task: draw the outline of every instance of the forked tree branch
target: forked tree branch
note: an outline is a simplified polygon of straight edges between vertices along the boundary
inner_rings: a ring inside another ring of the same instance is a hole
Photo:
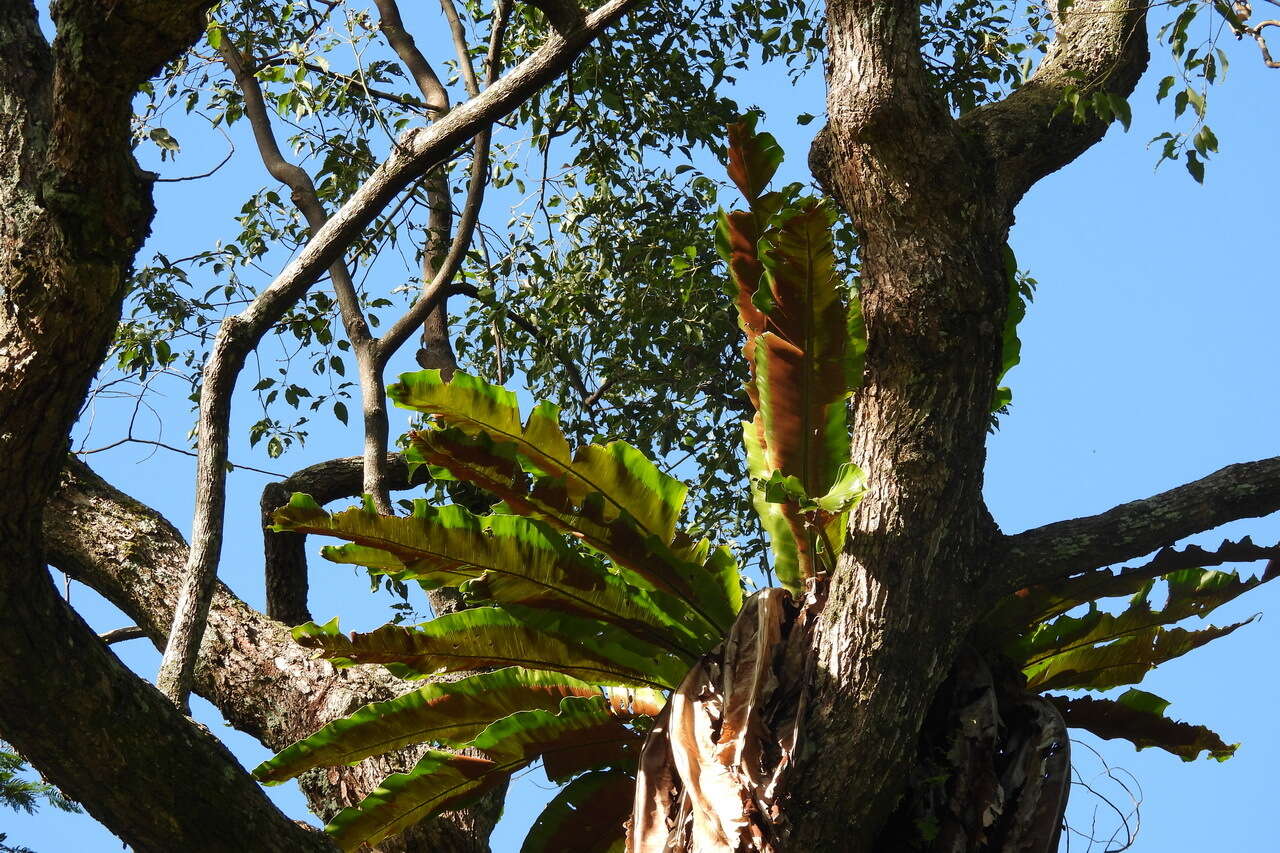
[[[1228,466],[1206,477],[1139,501],[1123,504],[1098,515],[1057,522],[1007,537],[1004,559],[993,577],[988,600],[993,601],[1028,586],[1053,582],[1145,555],[1183,539],[1235,520],[1268,515],[1280,510],[1280,456],[1264,460]]]
[[[223,321],[204,369],[200,403],[196,504],[192,529],[193,544],[159,679],[162,690],[180,708],[186,707],[194,663],[215,583],[223,532],[228,426],[232,391],[247,356],[266,333],[376,217],[393,198],[417,178],[446,160],[456,147],[500,119],[565,70],[577,56],[640,0],[609,0],[575,26],[548,37],[547,42],[486,91],[453,110],[430,127],[414,129],[403,134],[390,155],[317,232],[269,286],[244,311]]]
[[[978,136],[997,166],[997,187],[1008,205],[1013,206],[1036,181],[1068,164],[1102,138],[1110,123],[1091,112],[1084,121],[1076,121],[1070,105],[1064,105],[1064,97],[1073,89],[1086,101],[1099,91],[1127,99],[1146,67],[1149,56],[1146,29],[1147,4],[1141,0],[1076,0],[1061,15],[1055,11],[1056,34],[1048,52],[1029,81],[1002,100],[971,111],[959,119],[961,128]]]

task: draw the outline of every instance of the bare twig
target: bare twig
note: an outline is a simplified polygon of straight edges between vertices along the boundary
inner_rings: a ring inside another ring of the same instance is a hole
[[[130,443],[147,445],[193,457],[198,457],[196,452],[155,440],[138,438],[129,435],[121,439],[96,448],[74,451],[77,456],[89,455],[109,450]],[[232,462],[228,460],[227,465],[233,469],[240,469],[275,477],[282,476],[277,472]]]
[[[1252,36],[1259,47],[1264,65],[1269,68],[1280,68],[1280,62],[1273,59],[1262,31],[1268,27],[1280,27],[1280,20],[1267,20],[1248,28],[1244,31]]]
[[[222,127],[217,127],[227,141],[229,148],[228,152],[220,162],[210,170],[199,174],[177,177],[158,177],[154,179],[156,183],[167,182],[181,182],[198,180],[210,177],[218,172],[230,161],[236,150],[234,142]]]

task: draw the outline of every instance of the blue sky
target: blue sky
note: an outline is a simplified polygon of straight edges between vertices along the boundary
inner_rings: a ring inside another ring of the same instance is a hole
[[[1009,375],[1015,405],[990,443],[986,494],[995,518],[1006,532],[1091,513],[1198,478],[1230,463],[1280,454],[1280,377],[1275,369],[1277,238],[1273,208],[1280,186],[1272,165],[1280,132],[1280,72],[1263,69],[1251,45],[1230,43],[1231,73],[1211,94],[1210,120],[1223,146],[1200,187],[1175,163],[1157,169],[1146,141],[1170,126],[1170,110],[1152,101],[1163,58],[1158,49],[1150,72],[1132,99],[1133,129],[1113,128],[1103,143],[1034,189],[1019,207],[1012,242],[1020,264],[1039,280],[1040,288],[1021,330],[1023,363]],[[1274,850],[1267,815],[1280,746],[1272,720],[1280,697],[1273,657],[1280,649],[1280,584],[1252,593],[1214,616],[1218,623],[1263,613],[1265,618],[1150,675],[1141,687],[1173,701],[1171,716],[1209,725],[1243,747],[1231,761],[1186,763],[1153,750],[1138,752],[1120,742],[1093,743],[1109,763],[1133,773],[1143,788],[1142,827],[1133,851]],[[153,247],[196,245],[221,232],[242,200],[239,179],[261,181],[251,156],[241,166],[197,187],[162,184]],[[160,510],[185,531],[191,520],[191,459],[128,446],[88,458],[106,479]],[[762,128],[776,133],[789,153],[792,177],[799,178],[809,137],[821,124],[798,127],[794,114],[823,112],[821,82],[811,78],[792,90],[780,68],[743,76],[738,94],[768,109]],[[262,604],[260,541],[255,508],[264,477],[241,470],[233,474],[222,577],[255,607]],[[0,831],[40,852],[118,850],[120,842],[89,818],[45,810],[34,816],[0,814]],[[369,627],[385,619],[387,598],[374,598],[356,573],[313,561],[311,609],[320,620],[340,613],[346,627]],[[357,431],[326,424],[303,449],[275,462],[244,446],[232,451],[236,460],[286,472],[330,456],[358,453]],[[514,851],[550,787],[536,769],[519,782],[493,844],[497,852]],[[206,703],[196,712],[251,767],[268,754],[258,743],[230,729]],[[126,620],[84,587],[75,585],[71,600],[99,631],[122,626]],[[165,440],[183,444],[189,405],[175,385],[161,409]],[[139,641],[115,647],[145,678],[154,677],[159,655]],[[1252,534],[1258,542],[1280,542],[1280,517],[1231,525],[1226,535]],[[212,146],[188,150],[172,174],[200,171],[222,154]],[[105,405],[97,413],[94,436],[114,437],[127,413]],[[1070,814],[1072,825],[1088,830],[1096,800],[1077,789]],[[272,796],[295,817],[308,817],[295,788],[272,789]],[[1074,755],[1084,780],[1097,779],[1102,765],[1082,748]],[[240,401],[235,434],[245,435],[253,410]],[[1072,836],[1069,850],[1086,850],[1087,842]],[[1116,825],[1102,809],[1098,829]],[[1223,538],[1219,532],[1198,540],[1208,544]]]

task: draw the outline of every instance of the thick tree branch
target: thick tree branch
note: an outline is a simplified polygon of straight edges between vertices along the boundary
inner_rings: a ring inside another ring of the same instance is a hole
[[[1025,587],[1058,580],[1145,555],[1187,537],[1239,519],[1264,516],[1280,510],[1280,456],[1265,460],[1231,465],[1201,479],[1142,500],[1126,503],[1098,515],[1057,522],[1007,537],[1005,556],[990,585],[990,601]]]
[[[1077,0],[1062,15],[1054,14],[1058,30],[1047,54],[1030,80],[1003,100],[974,110],[959,119],[962,129],[977,136],[997,163],[997,188],[1011,208],[1039,179],[1065,166],[1103,137],[1110,123],[1091,113],[1084,122],[1077,122],[1069,105],[1064,109],[1063,98],[1074,89],[1085,101],[1098,91],[1127,99],[1145,69],[1149,57],[1146,28],[1147,4],[1138,0]]]
[[[230,399],[246,357],[265,333],[398,193],[421,175],[441,164],[459,145],[511,111],[562,71],[619,17],[641,0],[609,0],[572,28],[548,38],[545,44],[482,94],[453,110],[432,126],[405,132],[392,153],[244,312],[227,318],[220,327],[204,370],[200,405],[196,505],[192,527],[193,547],[162,670],[161,687],[179,708],[185,707],[195,657],[215,582],[222,541]]]
[[[41,527],[43,510],[66,456],[67,436],[116,327],[133,258],[148,232],[154,211],[149,183],[130,154],[131,105],[139,86],[203,33],[208,2],[123,0],[110,5],[76,0],[51,4],[54,44],[46,44],[33,2],[0,2],[0,302],[0,485],[7,502],[0,529],[5,546],[0,570],[0,730],[46,776],[136,850],[326,850],[327,840],[285,818],[263,794],[221,743],[180,715],[157,691],[128,670],[56,593],[47,569]]]
[[[251,609],[220,582],[215,589],[196,673],[195,690],[217,706],[230,723],[276,751],[368,702],[385,700],[415,689],[418,684],[397,680],[375,666],[337,670],[293,642],[286,627]],[[165,642],[188,554],[180,533],[161,515],[112,487],[76,458],[70,458],[46,517],[45,532],[51,563],[97,591],[130,616],[158,648]],[[354,804],[391,772],[402,772],[414,764],[419,753],[411,749],[353,767],[311,773],[299,781],[312,809],[326,819],[340,808]],[[487,850],[487,837],[497,813],[458,813],[412,830],[396,842],[380,849],[478,853]],[[333,500],[360,484],[360,459],[347,459],[310,467],[286,482]],[[198,840],[191,845],[164,849],[208,850]],[[267,849],[249,841],[240,850]]]

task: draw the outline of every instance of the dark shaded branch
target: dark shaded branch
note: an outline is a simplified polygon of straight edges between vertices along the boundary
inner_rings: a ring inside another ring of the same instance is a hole
[[[250,608],[223,584],[217,583],[196,671],[195,690],[215,705],[232,725],[276,751],[369,702],[386,700],[414,689],[420,684],[397,680],[377,666],[338,670],[293,642],[287,628]],[[81,462],[71,458],[44,519],[50,563],[100,593],[129,616],[158,648],[164,643],[183,576],[188,548],[180,533],[163,516],[112,487]],[[326,819],[342,807],[355,804],[389,773],[406,771],[417,759],[421,750],[409,749],[351,767],[307,774],[299,781],[312,809]],[[486,840],[497,815],[491,803],[488,810],[454,813],[418,827],[379,849],[461,853],[488,851]],[[353,458],[306,468],[288,481],[332,500],[360,481],[360,461]],[[237,848],[208,847],[208,839],[197,839],[185,846],[153,848],[165,850],[274,849],[250,840]]]
[[[308,493],[322,505],[362,494],[364,478],[364,457],[349,457],[326,461],[300,470],[284,480],[268,484],[263,490],[260,505],[264,536],[264,557],[267,616],[293,626],[311,620],[307,603],[308,581],[305,535],[296,533],[276,533],[269,529],[274,511],[288,502],[294,492]],[[408,466],[401,454],[387,454],[384,467],[388,489],[396,490],[411,488],[426,481],[425,471],[410,479]]]
[[[1239,519],[1264,516],[1280,510],[1280,456],[1265,460],[1231,465],[1201,479],[1142,500],[1126,503],[1098,515],[1058,522],[1007,537],[1005,557],[989,584],[992,601],[1024,587],[1056,581],[1156,551],[1181,539]]]
[[[1146,28],[1146,4],[1137,0],[1077,0],[1062,17],[1055,12],[1056,36],[1032,79],[999,102],[973,110],[959,120],[962,129],[979,137],[996,164],[998,190],[1011,207],[1041,178],[1065,166],[1101,139],[1110,124],[1092,113],[1083,122],[1076,122],[1069,105],[1063,110],[1063,97],[1073,89],[1084,100],[1101,91],[1127,99],[1145,70],[1149,56]]]

